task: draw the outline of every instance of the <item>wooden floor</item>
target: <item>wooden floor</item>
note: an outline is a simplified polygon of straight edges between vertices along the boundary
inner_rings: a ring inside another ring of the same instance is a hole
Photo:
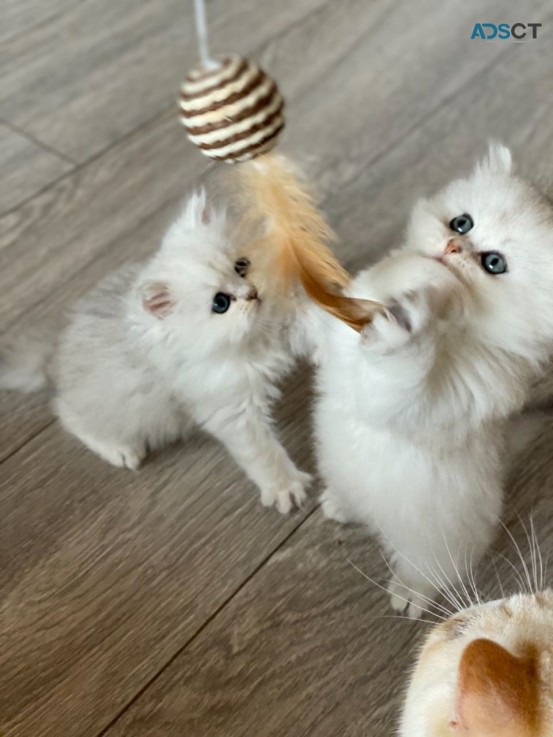
[[[391,617],[385,595],[352,567],[350,560],[379,582],[387,573],[376,546],[359,531],[323,521],[314,496],[307,510],[285,518],[260,506],[255,491],[216,443],[204,437],[161,454],[137,473],[112,469],[81,447],[52,421],[44,396],[21,397],[0,395],[0,732],[11,737],[317,737],[392,736],[408,669],[426,625]],[[340,254],[351,269],[365,265],[399,241],[412,202],[468,168],[492,135],[512,147],[523,171],[543,179],[553,178],[553,11],[550,0],[526,0],[513,12],[500,0],[278,0],[211,0],[208,4],[213,47],[255,56],[278,80],[288,103],[288,127],[280,148],[305,163],[319,187],[327,213],[341,238]],[[9,0],[0,31],[0,310],[3,332],[19,331],[53,317],[118,263],[151,252],[185,194],[210,165],[186,141],[176,117],[175,100],[180,79],[195,57],[190,0],[48,0]],[[553,503],[552,423],[535,449],[515,464],[504,521],[524,544],[523,521],[533,512],[542,547],[549,549]],[[285,443],[301,466],[312,468],[309,425],[310,378],[303,370],[288,383],[280,413]],[[523,43],[470,41],[470,31],[476,21],[543,23],[541,37]],[[506,534],[498,536],[496,551],[514,557]],[[483,584],[493,590],[494,570],[488,564]]]

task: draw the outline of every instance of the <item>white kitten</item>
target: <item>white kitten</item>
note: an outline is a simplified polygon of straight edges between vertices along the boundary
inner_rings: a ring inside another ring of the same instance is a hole
[[[275,505],[283,514],[304,501],[309,475],[298,471],[273,433],[270,407],[279,394],[275,383],[293,366],[292,344],[299,304],[289,299],[287,305],[275,294],[259,294],[247,275],[248,259],[237,260],[227,236],[224,212],[209,212],[203,192],[192,197],[185,210],[169,230],[158,253],[148,263],[125,267],[105,280],[75,307],[69,326],[62,334],[52,360],[48,361],[48,346],[38,344],[30,351],[28,342],[19,350],[5,352],[0,363],[0,387],[31,390],[41,387],[46,361],[55,390],[54,408],[64,427],[97,454],[114,465],[136,469],[150,449],[160,447],[185,435],[196,424],[220,440],[259,488],[263,505]]]
[[[355,296],[379,300],[388,306],[360,335],[337,321],[325,317],[326,346],[318,378],[320,396],[315,415],[319,465],[327,487],[322,497],[324,514],[342,522],[362,522],[379,536],[394,565],[395,575],[390,585],[393,608],[404,610],[407,597],[409,616],[419,616],[426,597],[433,596],[429,579],[453,580],[465,572],[467,560],[475,564],[490,543],[502,506],[507,417],[521,408],[541,362],[550,354],[553,343],[553,208],[529,184],[513,175],[509,150],[495,145],[469,178],[454,182],[432,199],[419,203],[413,212],[405,248],[355,278],[350,292]]]

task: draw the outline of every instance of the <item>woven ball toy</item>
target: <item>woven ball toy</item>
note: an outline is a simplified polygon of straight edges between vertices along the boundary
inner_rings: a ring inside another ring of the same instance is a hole
[[[181,119],[190,140],[207,156],[215,160],[234,163],[247,161],[272,150],[285,123],[283,114],[284,102],[275,82],[256,64],[235,54],[231,54],[213,59],[209,53],[207,25],[204,0],[194,0],[196,28],[200,60],[189,73],[181,87],[180,104]]]
[[[206,155],[213,159],[232,163],[246,161],[272,149],[285,123],[283,113],[284,101],[275,83],[258,65],[236,55],[228,55],[217,60],[216,65],[207,67],[201,62],[191,70],[182,86],[180,99],[181,119],[190,140]]]
[[[316,207],[308,188],[294,166],[283,157],[270,152],[284,126],[284,101],[274,81],[256,64],[233,53],[214,59],[209,54],[204,0],[194,0],[196,27],[200,60],[188,74],[181,88],[179,104],[181,121],[187,132],[189,140],[205,155],[215,160],[230,163],[248,162],[235,168],[233,182],[236,197],[241,203],[241,226],[246,233],[253,222],[266,224],[252,248],[257,247],[274,256],[272,267],[267,270],[273,288],[285,289],[287,294],[293,294],[296,285],[301,283],[307,296],[325,310],[359,332],[381,306],[369,300],[357,299],[344,294],[351,279],[326,244],[332,237],[332,231]]]

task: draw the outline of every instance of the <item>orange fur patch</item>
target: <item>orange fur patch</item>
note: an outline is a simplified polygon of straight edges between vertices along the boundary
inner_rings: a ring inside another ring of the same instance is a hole
[[[478,639],[471,642],[464,650],[460,665],[457,690],[456,719],[452,726],[460,734],[470,737],[537,737],[539,733],[539,685],[535,652],[531,648],[524,657],[517,657],[498,644],[488,639]]]

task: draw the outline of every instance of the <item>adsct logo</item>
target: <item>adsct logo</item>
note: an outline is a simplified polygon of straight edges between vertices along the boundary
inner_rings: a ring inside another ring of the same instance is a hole
[[[473,28],[470,39],[475,39],[490,40],[497,39],[506,40],[504,39],[524,40],[528,38],[537,39],[538,35],[538,30],[543,25],[540,23],[515,23],[511,25],[505,23],[501,23],[497,25],[492,23],[476,23]]]

